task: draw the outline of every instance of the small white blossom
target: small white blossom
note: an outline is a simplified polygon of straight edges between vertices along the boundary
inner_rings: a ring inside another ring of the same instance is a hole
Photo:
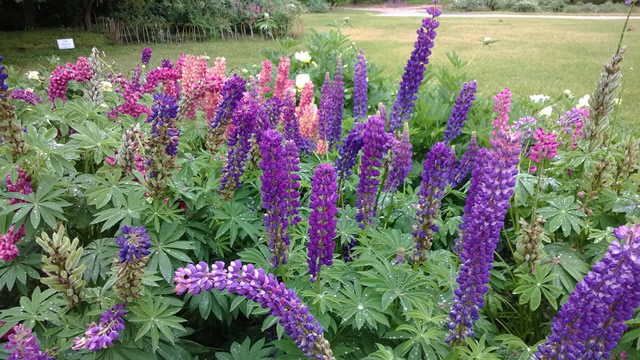
[[[248,69],[244,68],[243,69],[242,67],[241,72],[244,74],[248,73]]]
[[[106,103],[102,103],[101,105],[100,103],[100,107],[104,108],[108,108],[108,105]]]
[[[550,96],[546,96],[546,95],[541,94],[539,95],[531,95],[530,98],[534,103],[543,103],[549,100],[550,98]]]
[[[548,106],[544,108],[539,112],[539,115],[550,117],[552,115],[553,109],[551,106]]]
[[[305,51],[300,51],[302,52],[296,52],[294,55],[295,59],[301,62],[306,63],[307,63],[311,62],[311,58],[312,59],[309,53]]]
[[[300,89],[302,89],[306,83],[311,82],[310,75],[308,74],[298,74],[296,77],[296,87]]]
[[[102,87],[103,91],[112,91],[112,83],[108,81],[102,81]]]
[[[269,13],[264,13],[264,17],[267,18],[269,18]]]
[[[577,108],[585,108],[589,107],[590,94],[587,94],[578,100]]]
[[[28,79],[32,79],[35,80],[39,79],[39,72],[37,71],[30,71],[26,73]]]

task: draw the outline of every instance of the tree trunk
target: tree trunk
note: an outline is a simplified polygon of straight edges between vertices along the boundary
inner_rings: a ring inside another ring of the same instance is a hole
[[[84,28],[86,31],[90,31],[92,26],[92,18],[91,16],[92,8],[94,0],[83,0],[83,9],[84,13],[83,18],[83,22]]]

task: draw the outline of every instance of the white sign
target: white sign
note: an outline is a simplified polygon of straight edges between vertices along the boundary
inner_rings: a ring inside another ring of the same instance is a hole
[[[75,48],[74,41],[72,38],[67,38],[69,39],[57,39],[58,48],[61,50],[68,49],[73,49]]]

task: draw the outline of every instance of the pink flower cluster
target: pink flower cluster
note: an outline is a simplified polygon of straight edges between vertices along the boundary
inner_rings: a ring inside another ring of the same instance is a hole
[[[270,61],[266,60],[262,62],[262,66],[261,71],[259,77],[259,84],[258,91],[263,97],[271,91],[270,83],[272,79],[271,76],[273,64]]]
[[[25,235],[25,228],[23,224],[16,232],[13,224],[7,233],[1,236],[0,237],[0,258],[6,261],[10,261],[14,259],[18,256],[18,249],[15,244]],[[31,180],[24,170],[17,168],[18,176],[16,183],[14,184],[11,180],[10,174],[7,174],[5,178],[8,192],[12,192],[24,194],[29,194],[33,192],[33,190],[30,182]],[[11,205],[23,202],[25,201],[14,198],[10,198],[9,204]]]
[[[557,150],[558,144],[556,140],[556,134],[550,132],[546,133],[543,128],[540,128],[534,132],[533,138],[537,141],[533,146],[529,154],[529,159],[534,162],[539,163],[542,158],[546,157],[550,159],[557,155]]]
[[[274,86],[273,96],[281,99],[285,98],[287,92],[287,88],[291,87],[293,81],[289,79],[290,61],[290,57],[280,57],[280,62],[279,64]]]
[[[493,98],[495,101],[495,111],[497,115],[496,119],[491,123],[496,129],[492,131],[492,135],[496,135],[499,130],[503,130],[507,131],[508,129],[509,116],[511,103],[511,98],[512,94],[508,88],[505,88]]]
[[[54,102],[56,98],[61,98],[63,102],[66,102],[66,91],[70,80],[74,80],[80,82],[88,81],[91,77],[91,70],[88,61],[85,57],[79,57],[75,65],[71,63],[67,63],[66,65],[57,67],[51,74],[48,92],[50,102]]]

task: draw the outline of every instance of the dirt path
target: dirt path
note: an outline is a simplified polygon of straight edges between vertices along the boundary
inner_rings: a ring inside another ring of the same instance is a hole
[[[535,18],[558,19],[587,20],[623,20],[627,17],[624,15],[566,15],[544,14],[524,14],[502,13],[443,13],[441,17],[474,18]],[[408,6],[406,7],[344,7],[344,9],[374,12],[379,12],[378,16],[413,17],[425,17],[425,6]],[[640,16],[630,16],[634,20],[640,20]]]

